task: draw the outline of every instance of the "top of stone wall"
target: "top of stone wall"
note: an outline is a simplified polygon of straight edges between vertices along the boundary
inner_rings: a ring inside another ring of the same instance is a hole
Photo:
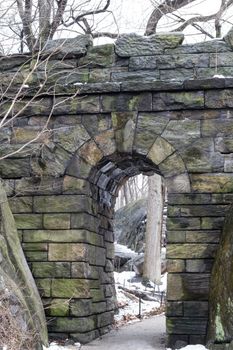
[[[144,86],[156,86],[170,84],[194,80],[204,80],[212,79],[216,74],[226,78],[233,78],[233,29],[222,39],[216,39],[195,44],[182,44],[184,37],[183,33],[160,33],[147,37],[141,36],[133,33],[120,36],[114,44],[108,44],[100,46],[94,46],[90,36],[82,35],[72,39],[61,39],[49,41],[40,55],[40,62],[26,83],[30,88],[32,92],[35,87],[46,82],[46,86],[59,86],[61,92],[67,91],[67,85],[71,90],[78,89],[87,93],[95,93],[108,90],[116,92],[122,89],[135,90],[141,90],[140,84]],[[8,87],[9,81],[13,81],[10,89],[13,91],[18,88],[32,68],[36,58],[29,53],[24,55],[0,56],[0,72],[1,84]]]

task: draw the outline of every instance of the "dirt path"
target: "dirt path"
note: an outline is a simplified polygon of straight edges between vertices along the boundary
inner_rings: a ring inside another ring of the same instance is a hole
[[[108,334],[103,336],[102,339],[97,339],[90,343],[81,347],[81,350],[121,350],[125,349],[130,350],[165,350],[165,318],[164,314],[159,316],[155,316],[149,319],[145,319],[140,322],[122,327],[117,330],[113,330]]]

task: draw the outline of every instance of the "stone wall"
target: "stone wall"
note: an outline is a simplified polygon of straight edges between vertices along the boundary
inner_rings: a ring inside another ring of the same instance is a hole
[[[48,326],[51,336],[71,337],[85,343],[106,332],[112,324],[115,305],[115,294],[113,282],[113,236],[112,221],[118,188],[131,176],[141,173],[150,175],[156,172],[164,176],[168,190],[168,282],[167,329],[169,346],[174,346],[179,339],[187,343],[205,342],[208,317],[209,278],[214,257],[217,249],[226,210],[233,197],[233,143],[231,137],[233,126],[233,78],[212,78],[216,72],[229,75],[233,69],[231,48],[223,41],[214,41],[193,45],[180,45],[183,38],[181,34],[163,35],[144,38],[133,35],[120,38],[115,47],[108,45],[86,49],[90,42],[85,42],[85,49],[73,53],[63,46],[62,52],[54,54],[47,63],[49,74],[46,86],[34,100],[29,100],[36,90],[35,82],[44,80],[43,62],[34,73],[14,107],[13,113],[19,113],[12,124],[4,127],[0,132],[1,144],[1,157],[13,151],[18,152],[0,161],[0,175],[4,180],[15,218],[24,251],[42,297],[49,322]],[[2,84],[15,72],[18,59],[2,57]],[[19,61],[25,74],[32,64],[28,57],[21,57]],[[2,112],[6,109],[17,86],[16,81],[2,105]],[[19,151],[33,137],[33,142]]]

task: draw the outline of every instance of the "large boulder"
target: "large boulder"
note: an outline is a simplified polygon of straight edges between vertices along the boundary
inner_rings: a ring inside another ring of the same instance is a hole
[[[16,329],[22,337],[23,341],[21,345],[14,343],[6,344],[10,341],[13,341],[14,333],[9,339],[7,331],[4,337],[1,331],[1,341],[0,346],[5,345],[11,349],[24,350],[29,349],[33,350],[42,348],[42,344],[47,345],[48,341],[46,320],[41,299],[26,260],[20,243],[13,215],[12,215],[2,183],[0,182],[0,267],[0,308],[4,308],[4,306],[9,305],[8,309],[9,313],[3,317],[1,311],[1,326],[7,321],[7,325],[14,318],[17,325]],[[32,345],[24,343],[27,339],[26,334],[31,334]]]
[[[128,205],[123,207],[116,211],[114,223],[114,229],[115,239],[117,243],[124,245],[136,252],[140,252],[143,251],[143,245],[145,234],[146,207],[146,199],[141,199],[131,203]]]
[[[210,285],[210,295],[209,299],[210,311],[209,318],[208,339],[209,343],[230,343],[233,339],[233,204],[227,214],[225,221],[222,235],[212,271]]]

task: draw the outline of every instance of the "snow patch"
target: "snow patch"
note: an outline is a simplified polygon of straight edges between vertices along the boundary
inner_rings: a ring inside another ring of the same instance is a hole
[[[180,349],[181,350],[185,350],[183,349],[188,350],[208,350],[206,347],[200,344],[195,344],[197,345],[188,345]],[[167,350],[172,350],[169,348],[167,348]]]

